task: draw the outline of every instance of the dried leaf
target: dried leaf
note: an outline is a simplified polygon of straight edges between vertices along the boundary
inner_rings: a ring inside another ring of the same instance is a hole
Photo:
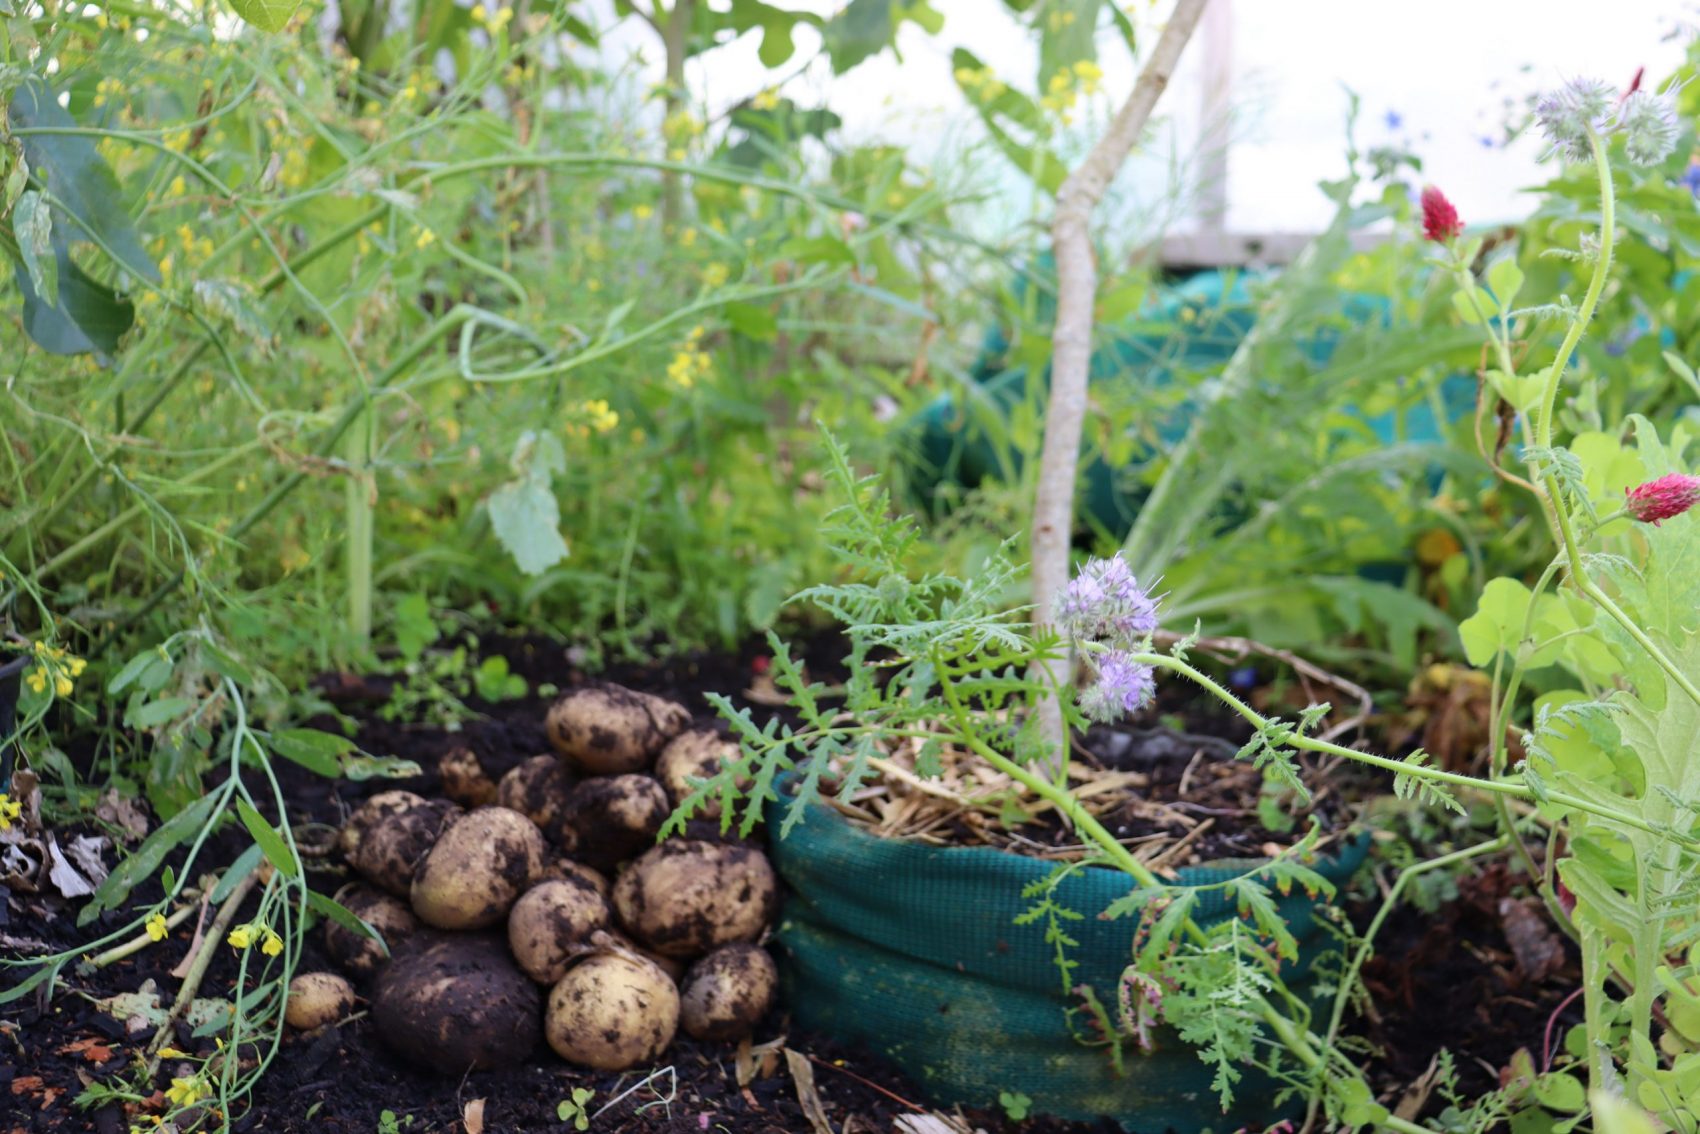
[[[794,1083],[798,1100],[815,1134],[835,1134],[828,1119],[814,1082],[813,1069],[806,1055],[787,1048],[784,1053],[788,1068]]]
[[[136,841],[145,837],[150,827],[146,815],[134,800],[121,795],[116,789],[109,789],[101,798],[95,810],[96,817],[122,830],[127,841]]]
[[[1508,897],[1499,900],[1498,910],[1504,932],[1524,978],[1531,983],[1540,982],[1557,973],[1563,968],[1565,960],[1562,940],[1547,920],[1544,911],[1534,899],[1519,900]]]
[[[485,1099],[479,1098],[468,1101],[463,1109],[463,1123],[465,1130],[465,1134],[483,1134],[484,1126]]]
[[[95,892],[96,884],[85,877],[59,848],[56,837],[49,835],[47,846],[49,861],[49,879],[60,893],[68,899],[85,897]]]
[[[104,836],[80,835],[72,839],[64,848],[66,856],[96,885],[105,880],[110,869],[104,861],[103,852],[111,845]]]

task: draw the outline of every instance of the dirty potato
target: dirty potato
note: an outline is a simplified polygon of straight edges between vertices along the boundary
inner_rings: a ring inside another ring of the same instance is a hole
[[[368,886],[354,883],[338,892],[335,900],[382,935],[383,944],[328,919],[325,923],[325,947],[332,960],[346,973],[358,980],[371,979],[389,960],[389,954],[419,929],[419,923],[407,902]]]
[[[680,839],[662,843],[641,856],[615,881],[614,905],[620,924],[643,946],[670,957],[687,958],[698,956],[724,944],[757,940],[774,916],[778,903],[777,879],[765,855],[753,847]]]
[[[571,768],[555,756],[546,754],[533,757],[520,763],[503,776],[497,787],[495,803],[526,815],[547,835],[554,837],[567,796],[576,782]]]
[[[509,809],[491,806],[468,812],[448,827],[419,864],[414,876],[411,894],[414,913],[424,923],[442,929],[478,929],[496,925],[504,919],[515,900],[542,868],[545,846],[541,833],[527,817]]]
[[[570,858],[605,871],[650,847],[671,810],[665,790],[653,777],[637,773],[585,779],[573,788],[564,805],[558,830],[559,843]]]
[[[654,1061],[667,1049],[677,1030],[680,1005],[677,989],[670,978],[652,963],[626,954],[604,953],[588,957],[570,969],[549,994],[544,1034],[550,1046],[563,1058],[575,1064],[604,1071],[622,1071]]]
[[[443,793],[457,803],[469,808],[489,805],[498,801],[498,779],[492,776],[476,752],[466,746],[456,746],[443,755],[438,764]]]
[[[740,754],[736,743],[709,730],[692,730],[680,734],[663,749],[656,762],[655,775],[667,792],[674,807],[678,807],[693,789],[692,780],[704,780],[716,775],[725,765],[736,762]],[[720,800],[709,798],[691,813],[693,818],[717,819],[721,811]]]
[[[605,874],[591,867],[560,855],[546,855],[541,871],[531,879],[532,885],[555,879],[576,879],[589,885],[605,898],[611,897],[611,883]]]
[[[774,1002],[777,993],[778,973],[770,954],[756,945],[740,943],[720,947],[693,963],[681,983],[681,1024],[688,1034],[699,1039],[721,1042],[740,1040],[750,1035]]]
[[[589,775],[614,775],[641,771],[649,767],[662,747],[690,724],[690,714],[683,706],[657,697],[610,684],[574,689],[557,700],[548,713],[546,725],[549,738],[558,753],[580,771]]]
[[[407,1059],[449,1076],[519,1064],[530,1056],[540,1037],[541,992],[514,964],[499,936],[484,934],[441,935],[423,948],[400,957],[385,970],[373,996],[372,1015],[376,1031],[386,1044]]]
[[[543,882],[526,891],[515,903],[508,917],[508,936],[510,948],[521,969],[535,981],[552,986],[564,976],[574,959],[591,950],[591,936],[611,925],[612,913],[608,900],[591,885],[573,878]]]
[[[443,829],[462,812],[447,800],[428,800],[413,793],[398,790],[375,794],[352,813],[339,836],[339,846],[350,867],[363,878],[387,892],[403,897],[409,894],[416,864],[435,842]]]
[[[350,1013],[355,1005],[355,993],[348,981],[337,974],[326,972],[311,972],[297,975],[288,984],[285,1022],[289,1027],[302,1031],[314,1030],[337,1022]]]

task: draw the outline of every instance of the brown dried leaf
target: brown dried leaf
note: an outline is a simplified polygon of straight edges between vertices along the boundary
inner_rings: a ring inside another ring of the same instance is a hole
[[[1536,900],[1505,897],[1498,902],[1498,912],[1506,937],[1525,980],[1535,984],[1555,975],[1562,969],[1565,961],[1562,939],[1547,920],[1544,910]]]
[[[798,1100],[815,1134],[836,1134],[828,1119],[814,1082],[813,1069],[806,1055],[787,1048],[784,1053],[788,1068],[794,1083]]]
[[[149,828],[147,817],[135,801],[123,796],[115,789],[109,789],[100,799],[95,811],[96,817],[120,829],[124,834],[126,841],[136,841],[146,836]]]
[[[483,1134],[484,1128],[485,1099],[479,1098],[468,1101],[463,1109],[463,1123],[465,1130],[465,1134]]]

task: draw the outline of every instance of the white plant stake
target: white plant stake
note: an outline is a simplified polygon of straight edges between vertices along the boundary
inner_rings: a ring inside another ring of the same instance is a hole
[[[1054,625],[1056,602],[1070,576],[1070,543],[1078,458],[1088,391],[1097,273],[1090,232],[1092,213],[1139,138],[1209,0],[1180,0],[1128,97],[1090,154],[1059,188],[1052,230],[1058,289],[1049,398],[1034,510],[1031,545],[1035,629],[1043,630]],[[1065,741],[1062,713],[1054,691],[1063,688],[1071,675],[1067,657],[1044,662],[1046,684],[1053,690],[1038,706],[1052,772],[1061,772]]]

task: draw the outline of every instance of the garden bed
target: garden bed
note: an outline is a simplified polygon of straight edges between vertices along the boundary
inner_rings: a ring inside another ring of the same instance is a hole
[[[417,1072],[380,1044],[365,1016],[316,1036],[291,1036],[235,1129],[386,1131],[424,1131],[466,1127],[468,1105],[482,1098],[484,1131],[570,1129],[556,1109],[577,1087],[595,1090],[587,1109],[598,1131],[724,1130],[736,1134],[807,1130],[824,1120],[835,1132],[890,1129],[907,1114],[921,1120],[933,1112],[905,1071],[821,1037],[791,1032],[781,1005],[744,1048],[678,1038],[659,1074],[585,1072],[543,1053],[522,1067],[446,1079]],[[1416,1091],[1410,1104],[1432,1113],[1442,1101],[1421,1087],[1439,1048],[1450,1048],[1464,1090],[1491,1088],[1520,1047],[1540,1066],[1554,1013],[1577,985],[1575,957],[1551,936],[1516,939],[1524,920],[1504,868],[1492,866],[1459,882],[1430,915],[1402,907],[1383,932],[1366,975],[1376,1006],[1358,1028],[1378,1049],[1370,1061],[1372,1082],[1391,1104]],[[42,1013],[28,1000],[8,1013],[0,1089],[14,1116],[8,1130],[126,1130],[148,1113],[146,1103],[129,1114],[118,1101],[83,1111],[73,1102],[88,1086],[121,1076],[151,1032],[133,1033],[93,1001],[138,989],[150,980],[169,997],[188,926],[164,943],[85,977],[66,972],[69,984]],[[1142,806],[1112,809],[1118,838],[1165,840],[1177,865],[1201,855],[1245,852],[1268,839],[1226,753],[1244,738],[1234,723],[1184,704],[1166,704],[1128,731],[1095,730],[1087,740],[1098,764],[1143,776]],[[358,741],[368,752],[414,759],[429,771],[414,787],[429,792],[437,759],[456,743],[544,752],[543,701],[534,697],[474,707],[488,715],[455,732],[384,719],[376,713],[390,694],[387,681],[337,677],[324,682],[325,696],[359,724]],[[779,712],[765,688],[760,648],[732,656],[687,658],[650,667],[617,667],[607,678],[682,700],[707,724],[704,692],[722,691],[761,713]],[[337,824],[360,798],[396,783],[329,781],[287,765],[280,767],[294,824]],[[7,952],[71,947],[81,940],[69,907],[14,899]],[[588,677],[560,648],[539,639],[503,643],[511,669],[532,683],[570,687]],[[1166,799],[1178,799],[1181,777],[1191,806],[1210,809],[1215,840],[1178,838]],[[1110,1130],[1113,1126],[1010,1119],[988,1101],[988,1108],[968,1114],[969,1129]],[[226,995],[236,979],[236,952],[219,950],[204,994]],[[317,933],[308,935],[302,971],[331,967]],[[1152,731],[1159,716],[1188,728],[1196,758],[1178,750],[1175,732]],[[810,651],[820,672],[831,673],[838,644],[823,640]],[[1350,907],[1361,928],[1380,903],[1372,892]],[[192,1038],[184,1027],[174,1046],[193,1054],[214,1041]],[[216,851],[227,862],[244,844],[233,831]],[[319,889],[334,891],[339,879],[323,864]],[[1065,843],[1065,830],[1038,825],[1055,836],[1040,856]],[[133,894],[132,903],[157,898],[157,881]],[[1471,1012],[1435,1013],[1441,1003],[1474,1005]],[[807,1067],[813,1087],[799,1084],[793,1072]],[[113,924],[132,915],[120,909],[102,917]],[[1344,797],[1338,782],[1329,784],[1336,807]]]

